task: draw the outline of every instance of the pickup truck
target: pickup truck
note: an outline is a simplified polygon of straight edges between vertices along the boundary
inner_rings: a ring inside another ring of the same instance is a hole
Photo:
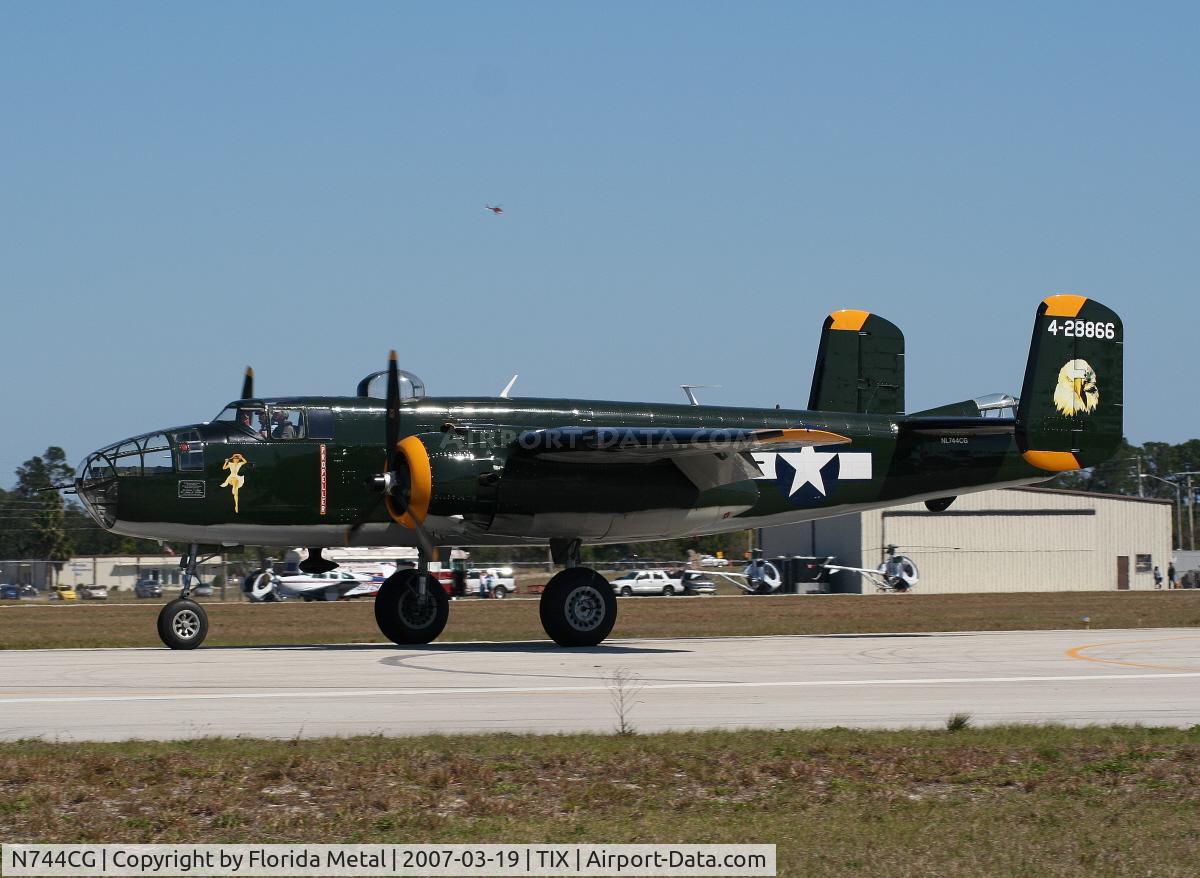
[[[637,594],[664,595],[669,596],[684,592],[680,579],[669,575],[667,571],[657,570],[630,571],[611,581],[611,585],[616,593],[621,596],[629,596]]]
[[[516,591],[515,577],[502,575],[501,571],[493,570],[491,597],[502,599]],[[470,597],[480,597],[482,577],[486,570],[473,569],[466,571],[465,596]],[[437,571],[434,575],[442,584],[449,595],[454,596],[453,572],[448,570]]]

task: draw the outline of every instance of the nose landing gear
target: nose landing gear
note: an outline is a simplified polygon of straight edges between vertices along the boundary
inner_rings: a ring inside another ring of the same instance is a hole
[[[192,580],[200,581],[195,571],[199,561],[197,544],[192,544],[188,553],[180,560],[180,566],[184,568],[180,597],[167,603],[160,611],[157,622],[158,633],[163,643],[171,649],[193,649],[201,645],[207,635],[209,623],[206,612],[201,605],[189,599]]]

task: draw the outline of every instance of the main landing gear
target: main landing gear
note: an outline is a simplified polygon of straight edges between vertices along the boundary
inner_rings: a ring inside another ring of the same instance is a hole
[[[407,569],[398,571],[385,580],[375,598],[374,611],[377,624],[382,634],[395,643],[403,645],[429,643],[441,634],[448,620],[449,598],[441,582],[426,570],[426,562],[417,570]]]
[[[181,559],[180,566],[184,568],[182,587],[180,597],[167,603],[158,614],[157,627],[160,638],[165,645],[172,649],[193,649],[199,646],[207,636],[208,628],[207,614],[201,605],[189,599],[192,580],[199,581],[196,571],[198,560],[198,545],[192,544],[187,554]]]
[[[547,635],[559,645],[566,647],[594,646],[604,641],[613,629],[617,614],[617,602],[610,583],[593,570],[579,565],[580,540],[551,540],[551,549],[555,562],[566,566],[553,577],[542,592],[539,610],[542,625]],[[384,582],[375,599],[374,611],[377,624],[382,634],[397,645],[428,644],[442,633],[449,616],[449,599],[443,584],[427,570],[428,557],[422,552],[419,568],[397,571]]]
[[[587,567],[577,566],[563,569],[551,579],[542,594],[539,609],[541,622],[546,634],[563,647],[594,646],[600,643],[609,635],[616,621],[617,603],[612,587],[602,576]]]

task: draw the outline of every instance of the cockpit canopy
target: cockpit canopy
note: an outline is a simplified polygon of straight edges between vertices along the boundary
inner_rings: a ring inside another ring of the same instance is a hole
[[[359,383],[357,389],[357,396],[361,398],[372,397],[381,399],[386,398],[386,370],[380,370],[365,376]],[[401,401],[412,399],[421,399],[425,397],[425,386],[422,380],[415,374],[399,369],[400,397]]]

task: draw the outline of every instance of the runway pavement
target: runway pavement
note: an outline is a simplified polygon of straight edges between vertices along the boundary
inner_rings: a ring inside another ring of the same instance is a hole
[[[629,678],[627,721],[639,731],[710,728],[875,727],[940,727],[951,713],[970,712],[977,724],[1047,722],[1074,724],[1109,723],[1184,726],[1200,724],[1200,629],[857,635],[612,641],[593,649],[563,650],[547,642],[438,644],[409,648],[374,645],[307,647],[210,648],[189,652],[149,649],[0,651],[0,741],[34,737],[58,740],[180,739],[207,736],[304,737],[362,734],[612,731],[617,723],[615,673]]]

